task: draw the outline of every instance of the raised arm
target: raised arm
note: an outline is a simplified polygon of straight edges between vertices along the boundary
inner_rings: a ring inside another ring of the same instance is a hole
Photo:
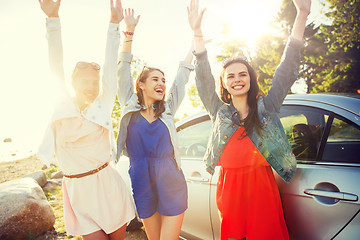
[[[311,6],[311,0],[293,0],[295,6],[297,10],[297,16],[296,16],[291,35],[294,38],[298,40],[302,40],[304,34],[306,23],[307,18],[310,12]]]
[[[194,67],[191,63],[193,58],[193,54],[192,53],[194,49],[194,47],[193,42],[184,60],[180,62],[178,71],[177,72],[176,76],[168,95],[167,103],[167,105],[168,103],[172,113],[175,114],[175,113],[180,105],[185,95],[185,86],[189,79],[190,73],[194,68]]]
[[[201,25],[204,13],[206,9],[202,9],[199,13],[199,0],[191,0],[190,4],[191,5],[187,7],[188,16],[188,20],[191,28],[194,34],[194,49],[196,53],[202,52],[206,50],[205,45],[204,38],[203,38]]]
[[[116,95],[117,77],[116,71],[117,67],[117,62],[118,52],[120,41],[119,24],[124,17],[121,2],[120,0],[110,0],[110,4],[111,14],[109,26],[107,35],[107,39],[105,53],[105,60],[103,70],[103,74],[102,83],[103,87],[102,98],[106,100],[106,104],[112,109]]]
[[[210,113],[211,118],[214,118],[220,106],[223,104],[219,98],[215,90],[215,80],[211,72],[210,63],[209,65],[208,59],[207,52],[205,48],[205,42],[202,34],[202,30],[201,25],[204,13],[206,9],[202,9],[199,13],[199,0],[191,0],[190,5],[187,9],[188,13],[188,18],[189,24],[193,32],[194,36],[194,45],[196,60],[195,66],[196,78],[196,84],[199,95],[206,109]]]
[[[49,0],[38,0],[41,8],[48,18],[46,20],[46,24],[47,32],[46,36],[48,41],[48,46],[49,62],[50,68],[55,77],[59,79],[65,91],[65,84],[63,64],[63,49],[62,44],[61,29],[59,15],[59,11],[61,0],[55,0],[57,1]]]
[[[131,68],[132,54],[131,54],[133,38],[135,29],[139,21],[140,16],[134,17],[134,10],[129,8],[130,9],[125,9],[125,15],[124,19],[126,26],[126,30],[124,33],[125,36],[123,41],[122,50],[119,56],[118,73],[118,84],[117,88],[118,92],[118,98],[120,105],[124,106],[130,98],[134,92],[133,79],[131,73]]]
[[[311,0],[293,0],[294,3],[297,10],[297,14],[290,37],[286,45],[282,58],[280,65],[276,68],[275,74],[272,81],[272,86],[267,95],[264,99],[265,106],[268,111],[276,113],[280,111],[280,108],[288,92],[293,84],[297,78],[298,74],[298,70],[297,69],[300,62],[301,56],[301,50],[303,46],[303,35],[305,30],[305,26],[308,14],[310,14]]]

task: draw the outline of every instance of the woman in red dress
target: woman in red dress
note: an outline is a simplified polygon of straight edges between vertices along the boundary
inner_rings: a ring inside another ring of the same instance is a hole
[[[209,142],[204,158],[208,172],[213,175],[215,166],[221,166],[217,188],[217,204],[221,219],[221,239],[277,239],[290,239],[283,214],[279,192],[273,174],[272,168],[288,183],[296,171],[296,160],[292,152],[278,115],[282,103],[290,88],[297,77],[297,68],[300,61],[303,35],[307,17],[310,12],[311,0],[293,0],[297,10],[297,14],[291,34],[284,52],[282,60],[275,73],[272,84],[267,96],[259,96],[259,88],[256,81],[256,74],[245,58],[240,57],[225,60],[220,78],[220,98],[216,95],[214,78],[212,75],[203,38],[201,26],[202,19],[205,9],[199,11],[199,0],[192,0],[188,9],[188,17],[190,25],[194,33],[196,64],[196,83],[200,98],[209,114],[213,124]]]

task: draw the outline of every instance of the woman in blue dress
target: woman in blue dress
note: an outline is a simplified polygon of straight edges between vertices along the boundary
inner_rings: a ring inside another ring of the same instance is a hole
[[[164,74],[160,69],[147,67],[143,68],[136,81],[135,93],[132,79],[130,66],[132,58],[131,50],[134,31],[139,19],[134,17],[133,9],[126,9],[125,16],[126,31],[122,49],[119,57],[118,76],[118,96],[122,109],[118,139],[118,149],[117,160],[122,153],[130,158],[129,174],[131,179],[134,199],[139,218],[143,221],[147,235],[149,239],[178,239],[183,219],[184,213],[187,208],[187,188],[184,176],[180,167],[180,158],[177,143],[174,115],[180,104],[185,94],[185,85],[193,68],[191,64],[192,58],[191,50],[183,62],[181,62],[175,80],[169,93],[168,98],[165,102],[165,93],[166,87]]]

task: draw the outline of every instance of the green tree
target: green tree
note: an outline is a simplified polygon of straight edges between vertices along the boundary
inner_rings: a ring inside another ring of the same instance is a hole
[[[360,86],[360,38],[359,34],[360,28],[360,2],[357,0],[323,0],[329,4],[329,11],[324,15],[330,20],[331,24],[321,24],[320,29],[314,40],[314,45],[308,53],[304,54],[308,64],[308,76],[312,79],[313,85],[311,92],[343,92],[356,93]],[[325,46],[325,48],[318,48],[319,45]]]
[[[256,43],[255,52],[251,58],[248,57],[250,65],[257,71],[259,87],[262,92],[266,94],[272,85],[272,79],[276,69],[280,62],[285,45],[288,37],[291,33],[292,28],[296,15],[296,9],[292,1],[293,0],[284,0],[280,9],[272,24],[277,31],[275,34],[267,34],[262,36]],[[247,47],[245,42],[240,39],[231,39],[223,44],[222,45],[222,54],[218,56],[218,61],[222,60],[224,56],[228,57],[239,56],[249,56],[249,48]],[[301,61],[299,69],[299,79],[304,79],[309,89],[314,85],[311,81],[310,74],[313,70],[310,65],[304,60]],[[304,35],[307,40],[314,38],[314,36],[318,31],[320,29],[311,23],[306,26]],[[228,33],[226,27],[224,27],[223,33]],[[322,46],[323,50],[326,46]]]
[[[189,99],[190,100],[193,107],[203,109],[201,110],[205,109],[201,100],[198,94],[198,93],[195,82],[189,87],[191,88],[188,88],[187,92]]]
[[[256,51],[255,49],[256,54],[251,65],[255,69],[256,69],[260,91],[266,94],[271,87],[272,83],[272,79],[277,66],[280,63],[282,51],[283,51],[285,43],[283,38],[270,35],[263,35],[257,42],[256,47]]]

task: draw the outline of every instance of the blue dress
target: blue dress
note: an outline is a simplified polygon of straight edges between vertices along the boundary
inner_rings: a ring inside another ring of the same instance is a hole
[[[126,142],[129,155],[130,163],[129,173],[131,180],[134,200],[139,217],[143,219],[150,217],[157,211],[164,216],[175,216],[184,212],[187,208],[187,188],[184,176],[181,170],[178,172],[173,152],[173,147],[170,138],[169,132],[165,124],[159,119],[150,123],[142,116],[140,112],[135,112],[132,115],[129,125],[127,138]]]

